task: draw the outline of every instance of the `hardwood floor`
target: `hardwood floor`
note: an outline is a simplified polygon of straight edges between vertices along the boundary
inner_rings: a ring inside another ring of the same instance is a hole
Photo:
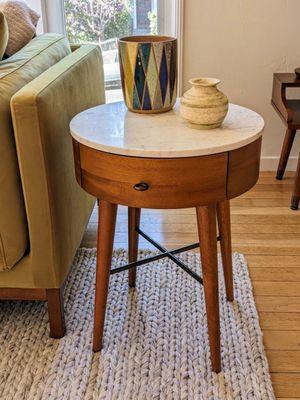
[[[288,173],[283,181],[274,180],[275,173],[263,172],[260,177],[258,184],[249,192],[231,202],[233,251],[245,253],[254,289],[255,300],[260,317],[260,324],[264,334],[264,342],[269,362],[272,379],[277,399],[300,399],[300,211],[289,210],[290,198],[293,186],[293,173]],[[164,245],[171,248],[177,247],[197,241],[197,227],[195,210],[190,209],[182,210],[142,210],[141,227]],[[127,208],[119,207],[114,247],[127,247]],[[97,227],[97,210],[95,209],[83,239],[82,245],[86,247],[96,247]],[[151,247],[148,243],[140,238],[140,248]]]

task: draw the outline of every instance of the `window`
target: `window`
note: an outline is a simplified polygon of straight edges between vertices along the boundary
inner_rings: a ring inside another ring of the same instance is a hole
[[[178,35],[177,26],[179,26],[177,19],[179,4],[184,0],[47,0],[38,0],[46,2],[45,12],[47,21],[46,25],[48,31],[65,32],[72,43],[96,43],[101,46],[103,57],[107,102],[117,101],[122,99],[117,43],[117,39],[122,36],[133,35],[161,34]]]

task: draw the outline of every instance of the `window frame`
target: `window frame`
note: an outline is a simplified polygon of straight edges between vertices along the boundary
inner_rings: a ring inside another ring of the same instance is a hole
[[[184,12],[184,4],[185,0],[164,0],[158,2],[159,11],[158,13],[159,17],[158,21],[159,31],[163,34],[177,37],[178,41],[178,95],[182,95],[183,75],[183,34]],[[42,13],[43,29],[44,32],[57,32],[66,35],[66,31],[65,16],[63,0],[30,0],[32,3],[36,3]]]

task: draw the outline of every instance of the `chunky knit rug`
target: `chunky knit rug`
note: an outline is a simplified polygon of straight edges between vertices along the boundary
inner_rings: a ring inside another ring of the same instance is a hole
[[[0,302],[0,400],[35,400],[41,399],[66,400],[139,400],[203,400],[236,399],[255,400],[274,399],[267,363],[262,342],[262,337],[245,260],[241,254],[234,254],[235,300],[233,305],[226,301],[222,274],[220,274],[220,285],[222,353],[223,372],[217,375],[210,371],[209,346],[203,292],[204,288],[166,259],[139,268],[136,291],[128,289],[127,272],[111,276],[104,340],[104,349],[95,356],[92,351],[93,306],[96,251],[92,249],[79,249],[74,262],[74,267],[65,289],[67,334],[62,340],[49,339],[46,305],[39,302]],[[199,273],[199,256],[189,252],[180,257]],[[123,249],[114,253],[113,266],[127,262],[127,254]],[[147,256],[150,252],[142,252],[141,257]]]

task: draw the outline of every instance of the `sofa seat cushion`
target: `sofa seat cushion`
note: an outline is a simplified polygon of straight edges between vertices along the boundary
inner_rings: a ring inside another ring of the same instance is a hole
[[[62,35],[54,34],[45,34],[34,39],[26,46],[7,60],[0,62],[0,189],[0,271],[4,271],[12,268],[23,256],[29,248],[28,226],[19,170],[10,108],[10,101],[13,95],[35,78],[50,67],[55,64],[71,52],[68,41]]]

